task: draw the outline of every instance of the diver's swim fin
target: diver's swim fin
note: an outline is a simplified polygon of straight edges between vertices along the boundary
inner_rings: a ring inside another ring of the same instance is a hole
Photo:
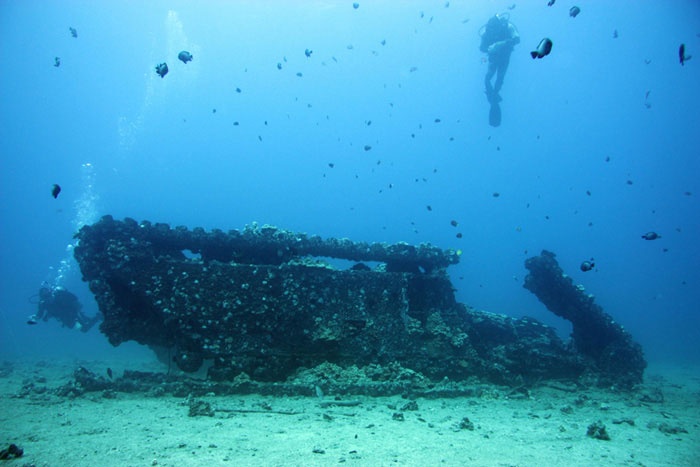
[[[494,127],[500,126],[501,122],[501,110],[500,106],[497,102],[493,102],[490,107],[489,118],[489,124]]]

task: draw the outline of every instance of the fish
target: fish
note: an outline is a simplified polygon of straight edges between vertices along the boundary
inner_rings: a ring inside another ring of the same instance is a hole
[[[158,64],[155,68],[157,74],[162,78],[167,74],[169,70],[168,69],[167,63],[163,62],[165,63]]]
[[[689,55],[685,55],[685,45],[686,44],[682,43],[679,48],[679,57],[680,63],[683,67],[685,61],[686,61],[692,58],[693,57]]]
[[[61,191],[61,189],[60,185],[56,184],[53,184],[51,191],[51,195],[56,199]]]
[[[530,52],[532,59],[538,58],[540,59],[547,55],[551,52],[553,44],[550,38],[543,38],[540,42],[535,50]]]
[[[70,30],[71,35],[73,38],[77,38],[78,37],[77,30],[75,28],[71,27],[69,27],[69,32]]]
[[[54,66],[56,67],[60,67],[61,63],[61,61],[60,57],[55,57],[55,61]]]
[[[106,372],[107,372],[108,377],[111,379],[113,379],[113,373],[111,369],[112,368],[107,368]]]
[[[548,4],[546,5],[550,6],[553,6],[556,0],[549,0]]]
[[[454,227],[457,227],[458,226],[458,222],[455,220],[451,220],[450,224]]]
[[[569,15],[573,18],[575,18],[581,11],[581,9],[577,6],[573,6],[569,11]]]
[[[358,9],[360,5],[358,4],[360,3],[357,2],[353,3],[353,7],[354,9]]]
[[[641,236],[643,239],[648,240],[655,240],[660,238],[662,237],[655,232],[654,231],[650,231]]]
[[[190,61],[192,61],[193,57],[188,51],[181,51],[178,55],[178,59],[182,61],[185,65],[186,64]]]
[[[306,57],[309,58],[313,52],[313,51],[307,48],[306,50],[305,48],[305,53],[304,51]]]
[[[583,261],[580,266],[581,271],[586,272],[592,270],[595,266],[594,259],[593,261],[592,257],[590,261]]]

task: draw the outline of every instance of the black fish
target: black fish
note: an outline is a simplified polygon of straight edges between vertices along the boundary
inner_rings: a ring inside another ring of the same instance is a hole
[[[581,11],[579,7],[578,6],[574,6],[570,9],[569,13],[571,17],[575,18]]]
[[[71,27],[69,27],[69,32],[70,30],[71,35],[73,38],[77,38],[78,37],[77,30],[75,28]]]
[[[548,6],[553,6],[556,0],[551,0],[548,2]]]
[[[591,261],[583,261],[580,266],[581,271],[585,272],[589,271],[595,267],[595,264],[593,259],[589,260]]]
[[[158,64],[155,68],[157,74],[162,78],[167,74],[169,70],[168,69],[167,63],[163,62],[165,63]]]
[[[685,54],[685,44],[681,44],[679,48],[679,57],[680,63],[683,67],[685,61],[690,59],[693,57],[689,55],[687,57]]]
[[[642,236],[643,239],[648,240],[653,240],[661,238],[662,237],[655,232],[651,231],[643,235]]]
[[[61,187],[57,184],[53,184],[51,192],[52,196],[56,199],[59,194],[61,191]]]
[[[112,368],[107,368],[107,374],[110,379],[113,379],[113,373],[111,369]]]
[[[56,67],[60,67],[61,63],[61,61],[60,57],[55,57],[55,61],[54,66]]]
[[[181,51],[178,55],[178,59],[182,61],[182,62],[186,64],[190,61],[192,61],[193,57],[188,51]]]
[[[543,38],[535,50],[530,52],[532,59],[538,58],[542,58],[550,53],[552,49],[553,44],[550,38]]]

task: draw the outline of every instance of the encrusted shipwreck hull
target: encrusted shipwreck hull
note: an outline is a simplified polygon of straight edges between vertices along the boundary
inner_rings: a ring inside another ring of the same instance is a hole
[[[633,340],[630,334],[598,305],[594,303],[594,296],[586,293],[582,285],[575,286],[572,279],[563,272],[555,258],[555,253],[543,250],[541,255],[527,259],[525,265],[529,272],[524,281],[524,287],[534,293],[543,304],[553,313],[571,322],[573,327],[571,344],[575,350],[593,361],[596,369],[607,380],[625,386],[641,383],[644,370],[647,364],[644,358],[641,346]]]
[[[264,226],[231,232],[195,230],[127,219],[122,222],[106,216],[94,225],[84,227],[77,234],[76,258],[105,318],[100,328],[114,346],[132,339],[168,356],[184,371],[197,371],[205,360],[212,360],[208,375],[214,380],[230,380],[242,372],[260,381],[282,381],[298,370],[328,362],[344,366],[396,363],[434,378],[464,379],[475,376],[501,383],[515,384],[538,379],[575,377],[592,368],[591,361],[563,344],[552,329],[530,319],[517,319],[476,311],[456,302],[445,268],[459,260],[457,253],[427,245],[353,243],[349,240],[323,239]],[[361,262],[348,269],[335,269],[309,256],[381,262],[373,271]],[[198,256],[185,255],[186,249]]]

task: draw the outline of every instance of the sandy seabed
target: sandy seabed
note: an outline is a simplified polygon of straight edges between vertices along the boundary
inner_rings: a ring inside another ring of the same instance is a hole
[[[623,393],[594,389],[570,392],[544,385],[511,394],[507,388],[493,386],[478,398],[416,399],[414,404],[402,397],[342,397],[342,401],[358,401],[358,406],[335,406],[322,403],[334,400],[332,394],[319,397],[216,396],[196,398],[210,403],[216,415],[189,417],[189,404],[181,397],[117,393],[115,398],[105,398],[100,391],[71,399],[52,395],[51,389],[71,381],[74,369],[79,365],[104,373],[111,362],[21,362],[11,362],[9,371],[0,378],[0,450],[14,442],[24,450],[24,457],[0,463],[9,466],[187,466],[244,465],[299,466],[340,464],[380,466],[385,465],[562,466],[624,465],[647,466],[700,466],[700,369],[659,367],[647,371],[645,389],[662,391],[664,402],[641,402],[639,393]],[[599,421],[605,425],[610,441],[587,437],[588,426]],[[48,391],[17,397],[28,382]],[[160,371],[159,367],[129,369]]]

